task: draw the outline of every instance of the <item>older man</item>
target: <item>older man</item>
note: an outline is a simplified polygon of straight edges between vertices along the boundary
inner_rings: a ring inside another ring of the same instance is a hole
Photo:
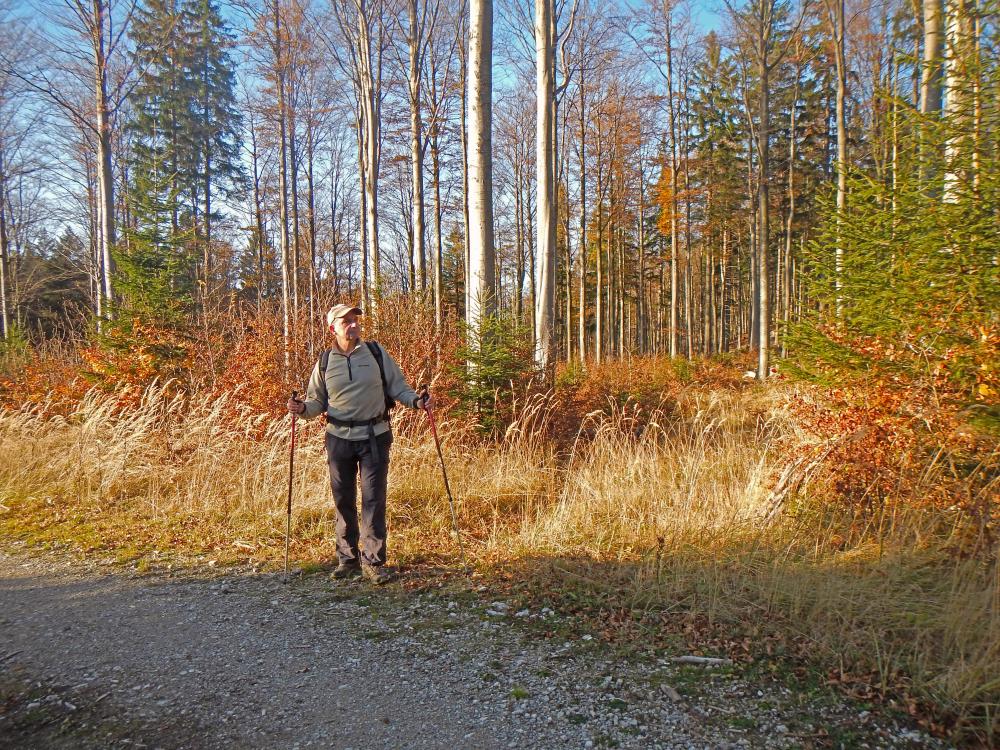
[[[332,576],[339,579],[361,575],[378,585],[392,579],[386,564],[386,497],[390,447],[392,443],[388,410],[393,400],[416,409],[430,404],[429,395],[416,393],[406,382],[398,364],[376,342],[363,342],[361,338],[361,308],[340,303],[326,313],[329,329],[334,337],[333,347],[322,354],[312,372],[304,401],[289,399],[287,410],[308,420],[326,413],[327,421],[325,440],[331,484],[337,514],[336,543],[339,564]],[[360,470],[362,494],[360,524],[358,515],[356,481]]]

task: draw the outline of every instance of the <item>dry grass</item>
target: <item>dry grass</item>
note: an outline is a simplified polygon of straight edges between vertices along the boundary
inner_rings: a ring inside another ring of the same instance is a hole
[[[1000,584],[996,550],[965,559],[947,552],[963,519],[893,503],[852,513],[823,502],[826,493],[820,473],[803,479],[786,498],[772,495],[793,455],[816,455],[819,450],[783,408],[787,394],[764,390],[683,393],[670,408],[650,413],[613,405],[587,418],[568,455],[556,456],[550,442],[539,438],[556,409],[553,397],[537,396],[518,406],[519,419],[497,443],[478,441],[466,425],[447,420],[438,425],[469,555],[484,571],[507,560],[522,560],[526,577],[534,570],[561,571],[560,586],[581,587],[667,630],[673,617],[761,639],[750,647],[778,643],[849,680],[853,675],[891,694],[927,702],[965,736],[996,737],[1000,665]],[[288,420],[272,422],[240,412],[225,400],[191,405],[151,387],[138,408],[121,414],[112,398],[91,394],[69,418],[42,416],[46,409],[0,413],[0,530],[36,541],[55,542],[141,560],[175,551],[227,560],[278,561],[283,540],[289,442]],[[449,562],[457,555],[435,447],[417,414],[398,419],[390,480],[391,555],[404,565]],[[294,480],[295,560],[317,562],[332,557],[332,512],[317,423],[302,426]]]

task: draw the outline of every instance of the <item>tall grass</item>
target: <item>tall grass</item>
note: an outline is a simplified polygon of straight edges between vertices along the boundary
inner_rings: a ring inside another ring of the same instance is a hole
[[[518,406],[519,419],[496,441],[484,441],[466,424],[445,418],[437,425],[469,555],[483,569],[520,560],[525,575],[544,567],[562,586],[583,586],[667,627],[670,618],[684,615],[739,634],[773,638],[843,676],[860,676],[878,689],[932,704],[962,732],[983,738],[996,736],[1000,676],[1000,579],[995,546],[972,557],[953,554],[952,541],[961,535],[964,515],[933,512],[899,500],[855,510],[831,503],[818,463],[801,459],[822,455],[822,448],[783,407],[787,394],[761,389],[749,393],[685,391],[669,407],[649,412],[612,405],[588,416],[566,452],[558,455],[545,435],[558,407],[553,395],[534,396]],[[5,533],[141,558],[174,550],[226,559],[277,560],[283,539],[290,435],[288,420],[273,421],[241,411],[225,398],[207,402],[181,400],[165,387],[150,387],[135,409],[122,410],[116,398],[92,392],[69,417],[46,417],[45,407],[0,412],[0,526]],[[416,565],[453,561],[456,551],[436,449],[419,414],[398,417],[390,475],[390,554],[397,563]],[[301,425],[293,486],[295,527],[293,553],[299,561],[320,561],[333,556],[331,503],[318,423]],[[934,482],[932,465],[923,481]]]

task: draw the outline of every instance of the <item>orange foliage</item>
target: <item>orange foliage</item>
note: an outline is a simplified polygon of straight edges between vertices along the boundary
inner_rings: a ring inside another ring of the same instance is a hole
[[[0,407],[18,409],[25,405],[44,404],[49,412],[65,416],[73,410],[90,386],[80,373],[78,359],[57,354],[32,351],[28,356],[22,367],[11,373],[0,373]]]
[[[242,318],[231,321],[223,357],[208,390],[208,397],[230,396],[230,408],[242,408],[254,413],[263,413],[277,416],[283,411],[282,406],[292,390],[302,390],[302,386],[290,378],[285,378],[284,363],[284,344],[280,321],[277,315],[258,315],[251,318]]]
[[[595,411],[608,412],[613,403],[621,407],[627,403],[647,413],[655,409],[671,412],[676,406],[678,395],[684,390],[737,390],[747,388],[747,383],[742,378],[742,373],[749,365],[749,357],[745,363],[736,357],[698,359],[691,362],[672,359],[666,356],[634,357],[626,361],[606,360],[600,363],[588,362],[585,370],[577,364],[559,364],[556,377],[558,406],[555,410],[552,436],[572,439],[587,415]]]
[[[971,536],[968,540],[955,539],[962,552],[968,547],[991,543],[995,539],[1000,498],[990,495],[987,487],[991,474],[996,471],[996,438],[988,432],[970,427],[962,411],[939,404],[921,390],[911,386],[881,382],[825,390],[815,398],[795,396],[790,405],[801,423],[831,446],[821,469],[833,491],[832,500],[859,514],[859,524],[869,514],[888,504],[903,503],[906,507],[948,511],[973,522],[966,527]]]
[[[107,392],[118,394],[120,407],[129,408],[138,405],[144,390],[155,381],[169,384],[174,390],[184,390],[189,383],[192,363],[190,340],[183,332],[138,320],[132,320],[129,324],[117,326],[100,340],[84,346],[79,353],[82,364],[80,373],[87,381]]]
[[[170,387],[191,397],[215,399],[226,394],[232,414],[282,414],[285,401],[293,390],[303,393],[320,352],[332,344],[324,319],[311,321],[304,315],[292,321],[293,340],[286,358],[280,313],[276,311],[245,312],[216,316],[209,326],[172,329],[141,320],[119,321],[109,333],[57,354],[33,350],[24,356],[25,363],[0,376],[0,404],[15,408],[25,403],[44,404],[50,412],[69,413],[91,386],[117,394],[121,408],[134,408],[146,388],[154,382],[170,383]],[[374,312],[369,310],[363,319],[363,337],[380,342],[401,367],[410,385],[430,384],[441,410],[450,406],[446,392],[453,391],[460,338],[457,322],[449,317],[440,331],[435,331],[432,308],[401,296],[382,298]]]

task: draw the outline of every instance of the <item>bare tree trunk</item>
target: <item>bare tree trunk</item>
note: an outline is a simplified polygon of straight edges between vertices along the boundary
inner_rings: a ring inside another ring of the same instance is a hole
[[[580,164],[580,248],[578,265],[580,278],[579,289],[579,336],[578,349],[581,362],[585,361],[587,355],[586,340],[586,315],[587,239],[587,190],[586,145],[585,90],[581,69],[579,112],[580,142],[579,154]]]
[[[685,209],[685,293],[684,307],[686,336],[686,352],[688,360],[693,359],[694,349],[693,301],[694,295],[693,287],[692,256],[693,251],[691,239],[692,229],[692,196],[690,185],[689,132],[689,118],[683,117],[685,123],[683,135],[684,152],[683,161],[684,165]]]
[[[0,336],[5,340],[10,339],[11,329],[8,313],[9,247],[9,241],[6,222],[6,177],[3,144],[0,140],[0,327]]]
[[[110,303],[113,299],[112,277],[114,273],[113,248],[116,242],[116,233],[114,211],[114,187],[112,171],[112,146],[111,115],[108,94],[108,63],[104,31],[107,0],[92,0],[92,15],[93,25],[91,30],[95,69],[95,102],[97,121],[97,175],[99,203],[101,253],[102,259],[102,293],[105,303],[102,307],[105,316],[110,317]]]
[[[435,325],[439,331],[443,321],[443,248],[442,225],[442,210],[440,181],[440,159],[438,137],[435,127],[432,132],[430,146],[432,162],[432,179],[434,195],[434,230],[435,236],[433,285],[434,291]]]
[[[422,60],[423,28],[418,24],[417,0],[408,0],[407,5],[409,24],[408,47],[409,51],[408,87],[410,103],[410,143],[413,193],[412,200],[412,222],[413,240],[411,257],[419,290],[423,295],[427,288],[427,271],[425,241],[423,162],[424,157],[423,142],[423,129],[421,113],[421,88],[420,69]]]
[[[367,204],[366,149],[366,136],[360,104],[356,115],[357,155],[359,187],[359,209],[358,222],[361,253],[361,286],[365,309],[371,308],[373,296],[371,279],[369,270],[370,266],[370,246],[368,240]]]
[[[262,312],[263,304],[265,277],[264,268],[264,253],[266,245],[265,232],[260,184],[260,174],[256,124],[253,110],[248,107],[250,121],[249,126],[249,133],[251,141],[251,159],[253,191],[255,229],[257,236],[257,303],[258,313]]]
[[[720,262],[720,290],[719,321],[720,331],[719,338],[721,351],[729,351],[732,347],[732,327],[729,323],[729,315],[730,309],[728,287],[731,282],[727,272],[729,265],[729,237],[728,228],[724,228],[722,238],[722,250]]]
[[[969,137],[977,126],[976,122],[969,123],[969,106],[970,92],[975,93],[980,73],[973,60],[975,47],[973,22],[968,0],[947,0],[946,48],[945,61],[945,86],[947,93],[944,115],[948,129],[944,155],[945,169],[942,197],[945,202],[957,202],[959,186],[968,180],[969,171],[964,162],[974,149]]]
[[[552,136],[554,128],[554,77],[552,39],[552,0],[535,0],[536,85],[537,118],[536,137],[538,277],[536,305],[537,337],[535,343],[535,362],[542,370],[548,372],[552,364],[554,343],[556,240],[556,217],[554,174],[554,152]]]
[[[891,174],[892,210],[894,227],[896,223],[899,176],[899,99],[901,95],[899,88],[899,81],[900,63],[895,48],[892,53],[892,68],[893,74],[891,114]]]
[[[299,153],[298,143],[295,85],[293,76],[292,97],[292,104],[287,108],[288,124],[288,155],[290,174],[289,179],[291,218],[291,244],[292,248],[291,261],[291,285],[293,318],[292,317],[293,337],[298,339],[297,330],[301,303],[299,291],[301,271],[300,265],[301,257],[301,239],[298,186]]]
[[[495,312],[495,264],[492,193],[492,69],[493,13],[492,0],[470,0],[470,18],[468,92],[469,111],[468,128],[469,158],[468,169],[469,191],[469,268],[470,282],[469,305],[466,318],[474,337],[479,336],[484,318]]]
[[[274,38],[275,70],[278,87],[279,163],[279,224],[281,257],[284,360],[286,375],[290,366],[291,331],[290,289],[291,283],[290,273],[288,211],[287,192],[286,111],[287,105],[285,86],[285,73],[279,0],[274,0]]]
[[[982,47],[982,15],[978,0],[973,0],[973,62],[974,78],[972,92],[973,104],[972,152],[971,165],[973,189],[978,198],[980,187],[980,160],[982,143],[983,115],[982,90],[983,86]]]
[[[520,156],[520,148],[515,146],[513,169],[514,174],[515,224],[515,277],[513,306],[515,320],[521,323],[523,315],[523,303],[525,260],[524,246],[525,230],[523,191],[524,171]]]
[[[309,299],[308,312],[310,324],[308,328],[309,334],[309,353],[311,358],[316,350],[314,333],[317,327],[312,323],[318,319],[317,301],[318,289],[316,263],[317,247],[316,240],[315,193],[314,172],[315,156],[314,152],[315,130],[311,109],[306,126],[306,188],[309,263],[308,272],[308,287]]]
[[[462,198],[464,241],[464,295],[466,320],[470,309],[471,272],[470,259],[470,236],[471,232],[469,206],[470,193],[469,170],[469,122],[468,118],[469,100],[469,71],[471,55],[471,48],[467,46],[467,41],[463,40],[458,46],[461,76],[460,81],[460,110],[461,120],[460,135],[462,154],[462,179],[463,183]]]
[[[923,21],[924,29],[923,62],[921,69],[920,102],[920,113],[925,114],[940,112],[942,105],[942,96],[941,81],[943,50],[943,0],[923,0]]]
[[[96,170],[90,150],[85,150],[83,156],[86,174],[88,216],[90,273],[90,285],[94,312],[99,330],[103,314],[102,270],[103,266],[100,247],[99,209],[97,199]]]
[[[669,204],[670,216],[670,239],[671,243],[670,262],[670,319],[669,348],[671,357],[676,357],[679,352],[679,247],[678,204],[677,198],[678,182],[677,115],[673,84],[673,60],[672,35],[673,29],[672,8],[668,8],[664,19],[665,25],[666,82],[667,86],[668,126],[670,140],[669,163],[670,187],[671,195]]]
[[[638,354],[645,354],[647,350],[646,332],[648,327],[646,318],[647,314],[645,307],[645,229],[644,225],[645,221],[644,206],[645,201],[644,186],[645,176],[642,152],[640,151],[638,156],[639,160],[639,196],[637,225],[637,238],[638,270],[636,304],[636,349]]]
[[[531,229],[535,221],[536,213],[532,198],[532,193],[530,180],[524,179],[526,212],[525,221],[527,240],[528,275],[529,281],[529,310],[531,314],[531,327],[532,341],[537,340],[537,317],[536,313],[537,287],[535,240],[535,234]],[[527,162],[527,146],[525,146],[524,158]]]
[[[758,72],[760,87],[758,134],[757,146],[759,167],[758,194],[758,292],[760,301],[758,362],[757,377],[762,381],[769,376],[770,319],[769,273],[768,264],[769,214],[768,178],[769,158],[769,82],[770,66],[767,59],[770,36],[770,28],[761,33],[760,40]]]
[[[569,181],[568,177],[569,163],[567,144],[569,136],[569,106],[563,107],[561,112],[557,105],[557,118],[561,115],[562,123],[555,136],[562,139],[556,148],[557,164],[557,176],[555,190],[557,215],[562,205],[563,237],[563,277],[565,293],[565,317],[562,328],[564,342],[563,357],[566,362],[572,361],[574,348],[573,311],[573,296],[572,279],[573,267],[570,243],[571,229],[571,219],[569,206],[568,185]],[[562,198],[560,199],[560,189],[562,189]]]
[[[784,262],[782,278],[782,313],[786,331],[791,318],[790,312],[791,302],[791,276],[792,238],[796,204],[795,177],[796,148],[797,144],[797,102],[799,97],[801,68],[797,61],[789,121],[789,156],[788,179],[788,211],[786,219],[785,233]],[[787,356],[786,336],[784,331],[781,338],[781,357]],[[841,186],[838,179],[838,200],[840,200],[839,190]]]
[[[340,291],[339,251],[341,238],[339,209],[341,154],[339,146],[333,159],[334,163],[330,173],[330,216],[332,277],[334,295],[338,295]]]
[[[836,208],[837,212],[837,242],[835,250],[835,275],[834,282],[837,293],[837,316],[842,314],[842,302],[839,291],[842,285],[843,263],[843,252],[842,227],[846,203],[847,148],[846,101],[846,83],[847,73],[846,50],[845,7],[844,0],[827,0],[827,8],[832,26],[835,55],[836,82],[837,176]]]
[[[603,292],[604,282],[604,265],[603,261],[604,247],[604,223],[603,219],[604,207],[604,182],[601,161],[603,146],[602,118],[598,118],[597,124],[598,130],[597,139],[598,143],[597,166],[597,185],[598,189],[597,224],[596,270],[595,289],[595,328],[594,357],[597,362],[602,361],[605,348],[605,332],[606,324]]]

